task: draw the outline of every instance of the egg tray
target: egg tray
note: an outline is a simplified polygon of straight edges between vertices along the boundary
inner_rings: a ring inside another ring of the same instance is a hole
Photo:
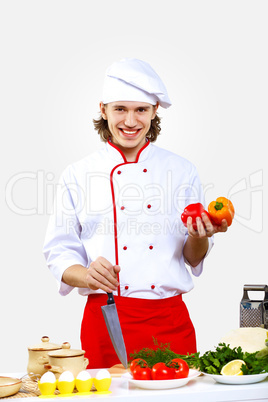
[[[1,401],[7,399],[25,398],[30,397],[36,397],[41,395],[40,391],[39,390],[37,381],[35,381],[28,377],[24,377],[23,379],[22,377],[22,385],[19,391],[15,394],[8,397],[1,398]],[[92,392],[97,391],[93,383],[91,390]],[[57,389],[54,393],[54,395],[59,395],[60,393]],[[77,392],[76,389],[73,392],[74,395]]]

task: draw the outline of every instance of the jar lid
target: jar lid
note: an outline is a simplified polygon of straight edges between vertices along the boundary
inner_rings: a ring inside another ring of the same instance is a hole
[[[52,351],[48,353],[48,356],[53,357],[63,358],[66,357],[72,357],[81,356],[85,354],[85,351],[83,350],[74,349],[70,349],[70,343],[66,342],[61,345],[61,349],[59,350]]]
[[[57,344],[51,343],[49,341],[49,337],[47,336],[43,336],[41,339],[41,343],[28,347],[28,350],[39,351],[45,350],[48,351],[54,350],[61,349],[62,346]]]

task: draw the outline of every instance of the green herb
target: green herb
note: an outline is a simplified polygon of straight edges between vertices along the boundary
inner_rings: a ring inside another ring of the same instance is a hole
[[[183,355],[177,354],[170,349],[170,344],[158,344],[154,338],[155,349],[145,348],[137,352],[137,351],[130,355],[132,360],[136,358],[142,358],[147,362],[149,367],[150,367],[159,362],[169,363],[173,358],[180,358],[186,361],[190,368],[195,368],[205,373],[219,375],[223,366],[229,362],[237,359],[242,360],[246,363],[242,367],[243,374],[248,374],[246,375],[268,372],[268,354],[262,351],[262,353],[258,352],[252,353],[243,352],[241,347],[231,348],[224,343],[220,343],[215,349],[214,351],[208,351],[201,355],[200,352],[192,354]]]
[[[226,344],[222,343],[217,346],[215,351],[209,351],[205,352],[202,356],[199,355],[196,362],[195,367],[200,369],[200,371],[205,372],[209,374],[219,374],[223,366],[229,362],[233,360],[238,359],[243,360],[243,353],[241,347],[236,348],[232,349]]]
[[[165,344],[161,343],[160,346],[155,338],[153,338],[154,343],[156,347],[155,349],[145,348],[144,348],[139,351],[134,351],[134,353],[130,354],[131,360],[138,358],[144,359],[147,363],[149,367],[153,367],[153,365],[159,362],[167,363],[171,361],[172,359],[177,357],[178,355],[170,349],[170,344]]]
[[[268,372],[268,354],[266,353],[255,352],[255,353],[248,354],[250,353],[245,353],[243,360],[245,361],[246,365],[246,366],[243,365],[241,369],[243,372],[243,374],[256,374]]]
[[[220,343],[215,351],[208,351],[203,355],[198,358],[199,362],[197,362],[196,369],[198,365],[200,370],[209,374],[220,374],[222,367],[229,362],[237,359],[245,361],[245,365],[242,365],[241,369],[244,375],[258,374],[264,372],[268,372],[268,356],[266,355],[258,358],[258,352],[253,353],[243,352],[241,347],[231,349],[228,344]]]

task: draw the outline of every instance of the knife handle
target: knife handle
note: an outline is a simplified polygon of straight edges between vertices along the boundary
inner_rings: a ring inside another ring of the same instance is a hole
[[[107,304],[107,305],[114,304],[115,304],[114,297],[113,298],[113,293],[109,293],[107,292],[108,297]]]

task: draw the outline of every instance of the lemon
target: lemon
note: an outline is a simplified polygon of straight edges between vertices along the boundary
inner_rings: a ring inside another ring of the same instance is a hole
[[[242,360],[237,359],[231,361],[222,367],[221,371],[221,375],[232,376],[244,375],[241,369],[241,366],[246,363]]]

